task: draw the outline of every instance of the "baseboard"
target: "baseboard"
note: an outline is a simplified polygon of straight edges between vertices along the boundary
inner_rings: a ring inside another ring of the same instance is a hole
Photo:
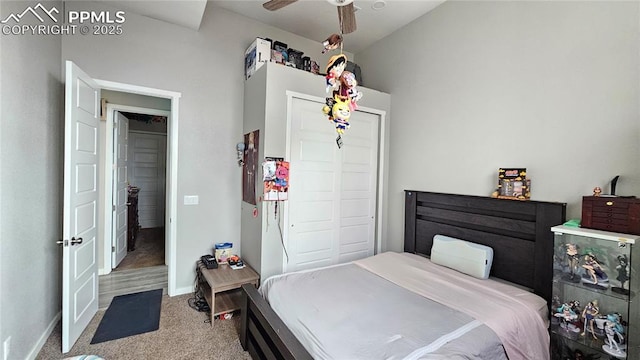
[[[192,286],[188,286],[188,287],[177,288],[175,293],[170,295],[171,296],[176,296],[194,292],[194,288]]]
[[[56,315],[50,323],[33,348],[26,358],[28,360],[35,360],[37,356],[50,336],[60,320],[61,320],[61,311],[56,314]]]

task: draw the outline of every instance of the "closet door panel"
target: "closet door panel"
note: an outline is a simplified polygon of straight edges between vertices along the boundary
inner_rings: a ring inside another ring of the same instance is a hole
[[[371,113],[356,111],[351,118],[351,127],[345,135],[344,145],[342,150],[340,179],[341,183],[340,200],[341,204],[340,213],[340,236],[338,240],[339,252],[337,262],[341,263],[373,255],[375,236],[375,218],[376,210],[378,127],[379,116]]]
[[[375,218],[377,189],[378,125],[380,116],[362,111],[352,113],[351,126],[343,135],[344,143],[342,148],[337,148],[335,140],[337,135],[334,127],[321,112],[322,102],[293,97],[291,110],[290,147],[291,159],[289,201],[289,226],[287,236],[287,250],[290,257],[286,271],[292,271],[345,262],[373,255],[375,236]]]
[[[335,131],[320,110],[323,103],[295,98],[292,105],[291,122],[291,158],[290,179],[292,183],[289,189],[289,226],[287,239],[288,243],[287,247],[290,258],[287,267],[287,272],[333,264],[338,250],[336,240],[339,236],[339,183],[338,154],[335,142]]]

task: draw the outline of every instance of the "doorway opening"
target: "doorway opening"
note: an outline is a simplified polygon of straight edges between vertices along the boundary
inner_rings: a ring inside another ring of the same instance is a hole
[[[102,89],[104,122],[104,161],[102,166],[103,210],[104,225],[99,267],[101,299],[108,286],[119,287],[120,278],[140,281],[145,278],[164,279],[163,287],[170,296],[176,295],[175,274],[177,239],[175,226],[177,207],[177,159],[178,137],[178,114],[180,93],[125,84],[96,80]],[[134,186],[139,188],[138,231],[133,251],[127,251],[128,240],[117,239],[117,219],[114,215],[114,207],[128,203],[128,190]],[[116,163],[118,152],[127,160],[136,157],[141,161],[133,164],[134,174],[140,175],[134,181],[126,169],[119,175],[115,168],[120,165]],[[116,121],[122,118],[126,119],[126,146],[116,148],[118,142]],[[143,256],[137,259],[145,250],[145,243],[148,239],[153,242],[153,259]],[[123,182],[125,191],[120,191],[120,197],[115,186],[118,181]],[[123,248],[125,251],[119,262],[114,255]],[[133,154],[129,150],[141,147],[143,151]],[[128,285],[139,287],[153,285],[139,283]],[[148,159],[155,159],[155,167],[151,168]],[[144,276],[135,276],[140,271],[146,272]],[[155,176],[146,178],[151,172],[155,172]],[[110,292],[114,295],[115,288],[111,288]],[[129,146],[135,142],[140,146]],[[150,218],[149,213],[155,214]]]
[[[127,200],[126,232],[126,251],[121,258],[118,253],[120,244],[125,242],[118,237],[125,235],[120,233],[118,223],[120,218],[117,210],[113,212],[113,221],[112,244],[115,249],[111,267],[116,271],[135,269],[165,265],[165,218],[167,131],[168,118],[171,112],[163,111],[152,111],[140,108],[135,111],[117,111],[113,118],[128,121],[119,121],[127,125],[127,134],[118,137],[121,130],[117,127],[113,129],[114,147],[113,146],[114,172],[112,186],[113,204],[117,209],[119,180],[126,178]],[[126,176],[118,175],[119,148],[126,149],[126,159],[123,163],[126,168]]]

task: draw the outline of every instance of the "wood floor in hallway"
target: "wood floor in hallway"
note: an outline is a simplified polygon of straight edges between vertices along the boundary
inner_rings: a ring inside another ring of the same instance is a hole
[[[99,276],[99,308],[104,310],[108,307],[115,296],[156,289],[163,289],[163,294],[167,294],[168,282],[168,269],[165,263],[165,246],[164,227],[139,229],[135,250],[128,252],[124,259],[110,274]]]

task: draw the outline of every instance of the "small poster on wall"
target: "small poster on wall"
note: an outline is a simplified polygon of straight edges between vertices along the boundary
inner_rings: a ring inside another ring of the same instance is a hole
[[[263,164],[264,199],[266,201],[271,201],[288,200],[289,174],[289,162],[285,161],[281,158],[266,158]]]
[[[256,181],[258,160],[259,142],[259,130],[253,131],[244,135],[245,150],[244,151],[243,178],[243,201],[255,205],[257,204],[256,199]]]

